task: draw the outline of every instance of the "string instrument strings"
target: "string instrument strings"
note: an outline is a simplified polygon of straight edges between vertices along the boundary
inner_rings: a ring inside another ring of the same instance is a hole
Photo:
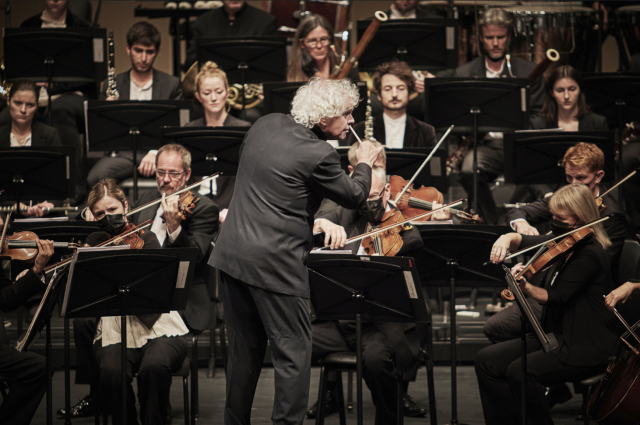
[[[201,180],[178,191],[177,191],[172,194],[165,197],[165,200],[183,193],[202,184],[203,183],[219,176],[223,173],[217,172]],[[157,199],[146,204],[140,206],[131,210],[124,215],[127,217],[137,213],[147,208],[157,204],[161,203],[162,197]]]
[[[377,235],[378,234],[389,230],[390,228],[398,226],[402,226],[411,222],[411,221],[418,220],[421,218],[430,216],[430,215],[447,208],[454,207],[466,202],[466,199],[461,199],[448,204],[434,210],[430,211],[410,219],[406,219],[396,223],[391,226],[374,230],[352,238],[350,238],[345,241],[345,245],[350,243],[359,241],[368,237]],[[329,246],[326,246],[315,249],[320,250],[329,249]]]
[[[545,246],[551,242],[567,237],[574,233],[591,226],[605,221],[611,218],[611,215],[609,215],[596,220],[595,220],[580,227],[564,233],[558,236],[556,236],[548,240],[524,249],[515,252],[510,254],[504,258],[502,262],[508,260],[535,249]],[[493,263],[490,260],[482,264],[486,266]]]

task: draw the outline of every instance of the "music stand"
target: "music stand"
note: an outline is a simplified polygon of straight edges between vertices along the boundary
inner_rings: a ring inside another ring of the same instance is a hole
[[[133,185],[134,200],[137,200],[138,193],[137,154],[138,150],[158,149],[162,144],[161,126],[184,126],[190,119],[191,101],[183,100],[120,101],[88,100],[85,104],[85,114],[87,151],[113,151],[124,150],[133,152]]]
[[[263,83],[264,103],[264,114],[277,113],[289,114],[291,109],[291,103],[298,89],[306,83],[303,82],[269,82]],[[354,83],[358,88],[360,101],[352,113],[355,122],[360,122],[366,120],[366,110],[368,94],[366,83],[359,81]]]
[[[358,61],[359,70],[365,72],[374,72],[379,65],[393,58],[409,63],[413,69],[436,71],[447,69],[456,68],[458,64],[458,19],[431,19],[419,18],[421,19],[397,20],[391,20],[381,23],[380,27]],[[356,22],[359,41],[372,21],[370,19]]]
[[[21,201],[25,199],[52,200],[62,200],[75,196],[75,148],[67,146],[57,146],[55,147],[33,147],[11,148],[0,150],[0,191],[4,190],[3,196],[10,200],[15,201],[19,207]],[[20,208],[16,208],[16,215],[20,217]]]
[[[266,81],[285,81],[287,60],[286,55],[286,39],[278,36],[266,36],[254,37],[212,37],[196,40],[197,55],[199,67],[208,61],[214,61],[227,75],[228,80],[233,83],[239,82],[244,92],[245,84],[260,84]],[[245,99],[243,94],[242,99],[242,115],[245,119]]]
[[[612,72],[610,73],[586,73],[582,75],[581,89],[585,94],[588,103],[592,110],[606,117],[610,128],[618,128],[618,141],[622,142],[622,134],[625,128],[624,124],[637,120],[640,115],[640,102],[638,98],[640,94],[640,73],[629,73],[621,74]],[[618,142],[620,153],[620,175],[622,176],[623,144]]]
[[[437,129],[444,129],[454,124],[454,133],[470,133],[474,134],[473,167],[473,210],[478,211],[478,199],[477,195],[478,177],[477,150],[479,132],[502,132],[523,129],[529,127],[528,96],[526,88],[529,80],[520,78],[499,79],[440,78],[436,79],[425,79],[425,122],[429,122]]]
[[[24,78],[40,82],[47,82],[50,88],[52,82],[94,83],[107,77],[107,63],[105,59],[106,45],[106,29],[78,28],[52,29],[30,28],[6,28],[4,35],[4,49],[7,81],[11,82]],[[52,126],[51,101],[51,93],[48,89],[48,124]]]
[[[126,364],[127,336],[126,315],[161,314],[186,308],[187,298],[198,255],[197,248],[134,250],[103,250],[99,249],[75,252],[70,266],[61,315],[66,318],[76,318],[120,316],[121,326],[121,350],[122,408],[123,414],[122,423],[126,423]]]
[[[527,425],[526,407],[527,369],[527,321],[534,330],[534,334],[540,343],[545,353],[548,353],[559,346],[553,333],[546,334],[527,301],[525,296],[515,279],[511,274],[510,269],[504,265],[502,265],[507,283],[521,312],[520,318],[521,324],[521,374],[522,378],[521,387],[521,421],[522,425]]]
[[[420,264],[419,276],[422,283],[426,286],[437,286],[444,287],[449,286],[451,293],[450,307],[451,371],[451,403],[452,413],[451,424],[457,424],[457,382],[456,365],[457,361],[456,344],[456,319],[455,292],[457,286],[465,286],[478,287],[494,286],[504,287],[504,279],[501,266],[491,264],[487,266],[482,265],[489,258],[492,247],[499,236],[512,231],[508,226],[498,226],[476,225],[472,226],[458,225],[440,225],[434,226],[426,225],[420,227],[420,233],[425,246],[413,255],[416,263]]]
[[[164,139],[173,143],[179,143],[186,147],[191,154],[192,162],[191,168],[193,175],[209,175],[219,172],[226,176],[232,176],[236,175],[240,159],[240,148],[249,127],[163,127],[161,131]],[[213,180],[209,180],[210,193],[213,197]]]
[[[357,394],[357,425],[363,425],[362,394],[362,337],[361,333],[362,321],[397,322],[429,322],[429,316],[418,279],[414,259],[402,257],[390,257],[358,256],[350,254],[318,254],[310,253],[308,262],[311,305],[317,318],[323,320],[356,320]]]
[[[606,181],[614,181],[615,173],[615,156],[614,135],[612,131],[551,132],[547,131],[536,132],[532,131],[512,132],[504,134],[504,174],[506,183],[527,184],[559,184],[566,180],[562,160],[567,150],[579,142],[593,143],[603,151],[605,157],[604,168]]]

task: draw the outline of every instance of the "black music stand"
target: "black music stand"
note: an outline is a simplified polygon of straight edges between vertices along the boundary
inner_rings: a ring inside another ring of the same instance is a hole
[[[264,101],[264,115],[275,113],[289,114],[291,109],[291,103],[298,89],[306,83],[300,82],[269,82],[263,83]],[[354,82],[358,88],[360,101],[357,107],[353,110],[352,115],[356,123],[366,120],[366,110],[368,94],[366,83],[362,82]]]
[[[52,82],[95,83],[107,77],[106,42],[106,29],[78,28],[52,29],[30,28],[6,28],[4,36],[4,46],[6,69],[6,77],[9,82],[24,78],[40,82],[46,82],[50,88]],[[51,105],[51,94],[48,90],[48,124],[52,126]]]
[[[380,27],[358,61],[358,67],[360,71],[373,72],[381,64],[395,58],[410,64],[413,69],[436,71],[454,68],[458,66],[458,19],[433,19],[419,18],[421,19],[397,20],[391,20],[381,23]],[[356,22],[359,41],[372,21],[371,19]]]
[[[544,131],[537,132],[531,131],[513,132],[504,134],[504,174],[506,183],[527,184],[563,184],[565,177],[562,161],[567,149],[579,142],[593,143],[603,151],[605,158],[604,168],[606,181],[613,181],[615,176],[615,156],[614,135],[612,131],[567,132],[561,131],[554,132]]]
[[[175,249],[125,250],[94,250],[75,253],[70,268],[61,314],[66,318],[75,318],[121,316],[121,364],[123,391],[122,407],[123,411],[122,423],[126,423],[126,363],[127,337],[126,316],[131,315],[168,313],[172,311],[185,309],[198,254],[196,247]]]
[[[75,196],[75,148],[67,146],[57,146],[55,147],[34,147],[12,148],[0,150],[0,191],[4,190],[3,196],[7,199],[16,202],[18,206],[22,200],[28,199],[47,200],[62,200]],[[17,208],[16,213],[19,218],[21,209]]]
[[[386,171],[388,175],[397,175],[409,180],[420,167],[431,152],[433,148],[413,148],[393,149],[385,148],[387,159]],[[427,168],[423,169],[421,173],[417,176],[414,182],[414,187],[424,186],[429,187],[435,187],[441,192],[447,192],[449,185],[449,180],[446,174],[446,165],[447,151],[443,148],[439,148],[430,161]],[[337,149],[340,155],[341,164],[344,170],[348,173],[348,148],[342,147]]]
[[[254,37],[213,37],[197,40],[197,55],[199,67],[208,61],[214,61],[219,68],[226,72],[229,81],[233,83],[240,83],[244,92],[245,84],[258,84],[268,81],[284,81],[286,76],[286,41],[283,37],[275,36],[268,36]],[[245,99],[242,95],[242,115],[245,119]]]
[[[512,275],[509,268],[504,265],[502,267],[505,273],[505,278],[519,308],[521,313],[520,319],[521,323],[521,376],[523,377],[521,385],[521,421],[522,425],[527,425],[526,404],[527,372],[527,321],[534,331],[534,334],[540,343],[546,354],[559,346],[553,333],[546,334],[527,301],[526,297]]]
[[[117,101],[95,100],[85,101],[85,111],[87,151],[115,151],[124,150],[133,152],[133,185],[134,200],[137,200],[138,191],[137,156],[137,150],[158,149],[162,144],[162,135],[159,127],[168,125],[173,126],[181,126],[186,124],[190,119],[191,102],[185,100]]]
[[[472,133],[474,137],[473,166],[473,210],[478,212],[478,204],[477,189],[478,183],[477,152],[479,132],[503,132],[529,128],[528,97],[527,90],[528,80],[521,78],[497,79],[479,78],[475,79],[465,78],[439,78],[437,79],[425,79],[425,122],[429,122],[437,129],[444,129],[453,124],[455,133]]]
[[[451,368],[452,416],[450,424],[458,424],[457,411],[457,391],[456,316],[455,296],[456,286],[469,286],[474,287],[499,286],[504,287],[504,278],[502,270],[498,265],[483,266],[484,262],[488,259],[493,245],[499,236],[512,231],[509,227],[480,225],[469,226],[461,225],[426,225],[420,227],[420,232],[424,245],[422,249],[414,255],[415,262],[420,264],[420,281],[427,286],[449,287],[451,292],[450,309]]]
[[[193,175],[209,175],[220,172],[226,176],[232,176],[236,175],[240,157],[240,148],[249,127],[163,127],[161,131],[164,139],[172,142],[181,144],[187,148],[191,154],[192,160],[191,170]],[[210,195],[213,196],[213,180],[210,180]]]
[[[399,322],[411,323],[416,322],[429,322],[429,317],[414,261],[410,258],[402,257],[390,257],[358,256],[350,254],[318,254],[310,253],[308,263],[312,308],[317,318],[323,320],[356,320],[357,392],[357,425],[363,425],[362,394],[362,337],[361,333],[362,321]]]

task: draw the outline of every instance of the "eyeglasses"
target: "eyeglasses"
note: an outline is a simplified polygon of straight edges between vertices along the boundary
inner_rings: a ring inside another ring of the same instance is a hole
[[[320,46],[324,47],[329,45],[331,40],[327,37],[324,37],[319,40],[315,39],[306,40],[305,43],[310,47],[314,48],[318,46],[318,43],[320,43]]]
[[[158,169],[157,168],[156,173],[158,177],[163,178],[167,175],[173,180],[174,180],[178,179],[181,175],[185,173],[184,171],[180,172],[169,172],[164,170]]]

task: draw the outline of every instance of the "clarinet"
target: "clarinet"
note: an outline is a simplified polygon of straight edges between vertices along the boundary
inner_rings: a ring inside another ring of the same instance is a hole
[[[110,100],[119,100],[119,95],[116,84],[116,75],[114,61],[114,49],[113,32],[110,30],[108,40],[108,77],[106,94],[106,98]]]
[[[374,135],[373,122],[371,102],[370,96],[372,96],[368,90],[367,95],[367,100],[365,126],[364,135],[365,139],[372,141],[376,141]]]

